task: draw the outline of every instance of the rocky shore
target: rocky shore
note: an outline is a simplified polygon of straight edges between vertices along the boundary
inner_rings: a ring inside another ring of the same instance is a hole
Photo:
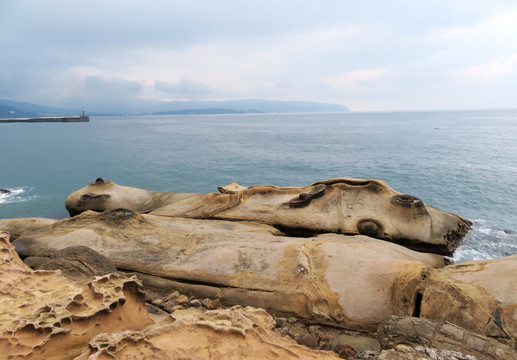
[[[100,178],[69,196],[64,204],[72,217],[63,219],[26,218],[0,220],[0,328],[0,352],[8,359],[125,359],[129,358],[184,359],[401,359],[517,359],[517,286],[513,280],[517,269],[517,255],[498,259],[452,264],[449,258],[470,228],[471,221],[428,205],[414,196],[398,193],[380,180],[333,179],[302,187],[278,187],[270,185],[244,187],[234,183],[220,187],[218,193],[165,193],[125,187]]]

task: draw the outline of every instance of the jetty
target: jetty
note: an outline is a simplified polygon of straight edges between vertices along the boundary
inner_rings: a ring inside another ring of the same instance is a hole
[[[53,122],[89,122],[89,116],[82,115],[80,116],[61,116],[29,118],[1,118],[0,123],[30,123]]]

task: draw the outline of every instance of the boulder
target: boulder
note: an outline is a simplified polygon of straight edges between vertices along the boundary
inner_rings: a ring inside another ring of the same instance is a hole
[[[495,338],[515,348],[517,344],[517,284],[514,280],[517,272],[517,254],[493,260],[471,261],[449,266],[430,272],[425,280],[419,284],[419,289],[414,288],[408,292],[416,295],[417,316],[442,322],[448,321],[477,334]],[[402,310],[394,309],[395,313],[409,313]]]
[[[65,206],[72,217],[84,211],[91,210],[101,212],[109,209],[126,208],[143,213],[162,207],[173,202],[187,198],[194,197],[200,194],[178,193],[169,193],[152,191],[131,187],[120,186],[111,181],[99,178],[85,187],[74,192],[68,196],[65,202]]]
[[[350,235],[360,234],[379,239],[391,241],[419,251],[431,252],[451,256],[470,227],[471,222],[458,216],[427,205],[414,196],[401,194],[391,189],[381,180],[361,180],[340,178],[317,182],[307,187],[277,187],[269,185],[239,189],[237,185],[230,184],[220,193],[209,194],[202,198],[189,198],[153,211],[154,215],[179,216],[203,219],[209,218],[218,219],[258,221],[280,227],[283,231],[297,233],[301,231],[312,233],[329,232]],[[228,191],[228,187],[235,190]]]
[[[300,345],[288,337],[282,337],[271,331],[275,323],[271,316],[261,309],[237,306],[229,309],[208,311],[196,308],[176,311],[171,316],[170,320],[161,322],[142,331],[129,331],[99,335],[91,341],[88,348],[74,360],[103,359],[208,359],[212,360],[245,359],[339,359],[336,353],[325,351],[315,351]]]
[[[85,246],[72,246],[57,251],[48,258],[38,261],[34,269],[41,270],[60,270],[62,275],[73,280],[78,280],[87,279],[96,276],[106,275],[112,273],[116,273],[117,269],[109,259],[93,250]],[[26,264],[30,263],[30,257],[24,260]]]
[[[403,316],[391,316],[379,325],[377,336],[380,344],[383,349],[391,349],[395,348],[399,345],[406,345],[412,347],[421,346],[427,348],[456,351],[485,360],[512,359],[517,359],[517,353],[514,349],[495,340],[469,331],[448,322],[442,322],[426,319]]]
[[[198,298],[213,297],[228,305],[240,304],[260,307],[279,315],[293,316],[313,322],[360,331],[375,331],[378,324],[396,308],[402,307],[392,302],[405,298],[394,296],[394,284],[404,288],[418,285],[423,279],[422,275],[432,268],[444,266],[444,258],[438,255],[419,253],[395,244],[359,235],[351,236],[328,234],[307,238],[287,237],[270,225],[242,221],[204,220],[143,215],[124,208],[97,213],[89,211],[68,219],[60,220],[48,227],[25,233],[14,242],[18,252],[24,256],[43,256],[65,247],[81,245],[87,246],[110,259],[118,268],[161,277],[164,282],[183,283],[182,293],[194,293]]]
[[[60,271],[33,271],[20,260],[9,240],[9,234],[0,232],[0,307],[5,310],[0,313],[0,352],[3,358],[46,359],[69,359],[79,355],[91,339],[99,333],[126,330],[140,330],[152,324],[144,305],[144,293],[137,278],[128,278],[113,274],[98,277],[82,282],[74,282],[60,275]]]
[[[71,194],[66,201],[66,207],[72,216],[86,210],[103,211],[108,209],[127,208],[143,213],[150,212],[155,215],[204,219],[249,220],[273,225],[288,233],[308,235],[329,232],[350,235],[363,235],[397,243],[415,250],[451,256],[458,245],[471,226],[471,222],[456,215],[435,208],[424,203],[416,197],[399,193],[390,188],[381,180],[360,180],[344,178],[338,178],[319,182],[305,187],[278,187],[270,185],[254,186],[247,188],[234,183],[219,188],[220,193],[202,194],[163,193],[116,185],[111,181],[105,181],[101,179]]]

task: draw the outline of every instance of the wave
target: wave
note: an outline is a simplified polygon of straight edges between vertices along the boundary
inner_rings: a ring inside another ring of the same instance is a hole
[[[4,189],[10,191],[7,193],[0,193],[0,204],[6,204],[13,203],[24,202],[36,199],[38,196],[34,195],[30,195],[30,192],[34,189],[27,187],[23,187],[21,188],[10,188]]]
[[[453,258],[454,262],[461,262],[473,260],[479,260],[492,259],[510,255],[517,254],[517,235],[514,231],[502,229],[495,229],[490,227],[485,220],[474,220],[472,228],[467,235],[454,254]]]

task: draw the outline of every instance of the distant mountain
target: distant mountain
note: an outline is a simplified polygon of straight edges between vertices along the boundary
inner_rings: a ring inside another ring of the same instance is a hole
[[[164,111],[160,112],[152,113],[152,115],[180,115],[201,114],[241,114],[258,113],[262,113],[261,111],[251,110],[224,109],[218,108],[210,108],[206,109],[194,109],[176,110]]]
[[[165,102],[147,109],[143,112],[151,114],[192,109],[218,109],[235,110],[245,112],[251,111],[269,113],[284,113],[291,112],[295,113],[302,112],[345,112],[350,110],[346,106],[338,104],[329,104],[316,102],[300,101],[285,101],[263,100],[252,99],[248,100],[212,101],[175,101]]]
[[[209,101],[158,101],[154,100],[150,101],[142,100],[133,102],[130,110],[123,108],[115,108],[110,111],[100,111],[93,107],[86,110],[88,115],[126,115],[131,114],[135,115],[142,114],[228,114],[251,113],[289,113],[312,112],[344,112],[349,111],[348,107],[338,104],[331,104],[303,101],[281,101],[249,99],[251,100]],[[67,116],[80,115],[82,110],[39,105],[27,102],[4,100],[0,99],[0,118],[55,116]]]
[[[0,99],[0,117],[5,118],[30,117],[53,116],[69,116],[80,115],[82,112],[79,110],[68,109],[38,105],[32,103],[7,100]]]

